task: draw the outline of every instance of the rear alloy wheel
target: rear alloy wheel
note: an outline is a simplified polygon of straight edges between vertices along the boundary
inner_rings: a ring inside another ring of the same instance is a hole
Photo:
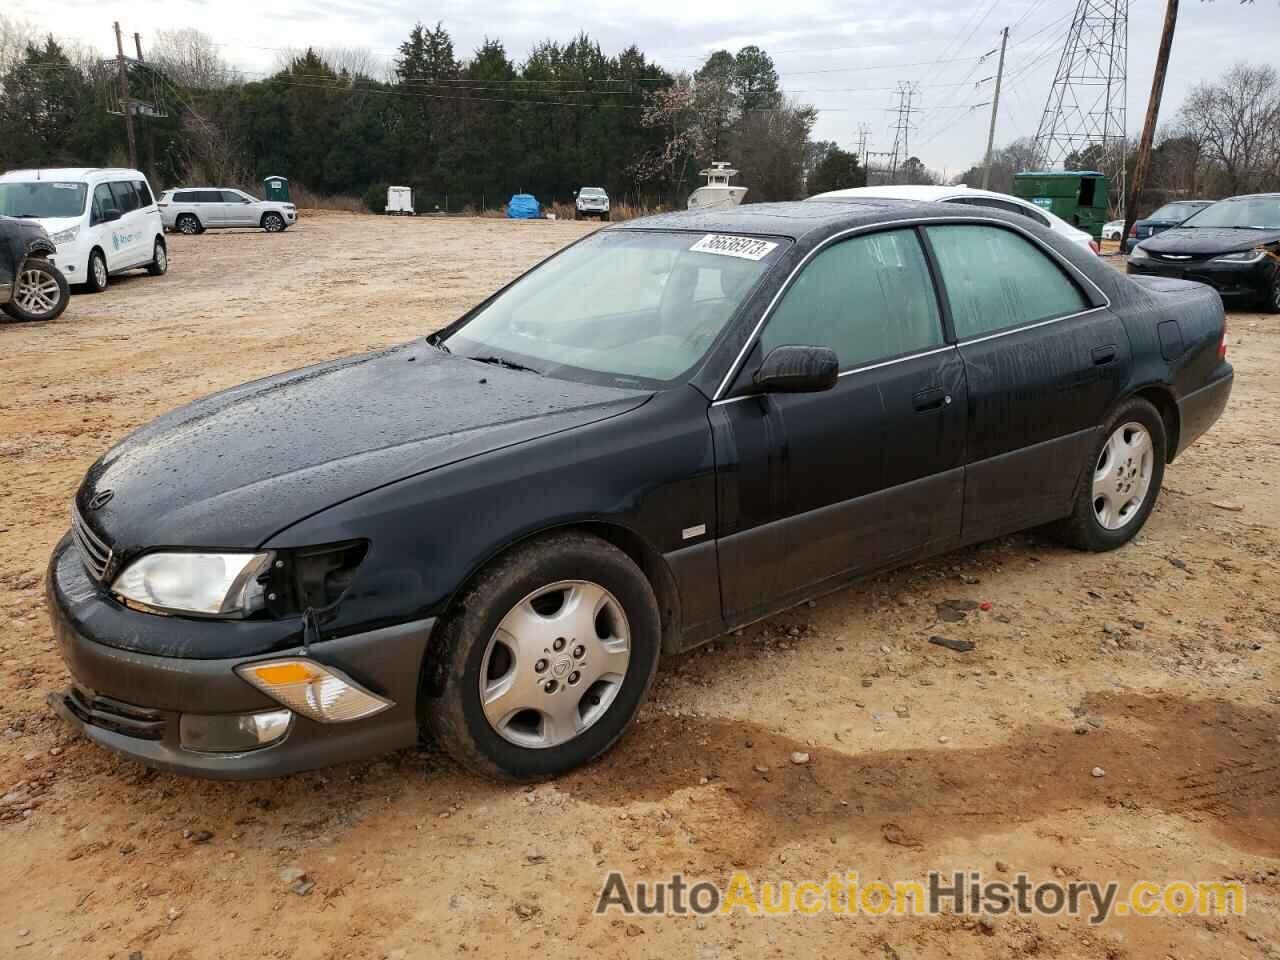
[[[283,219],[279,214],[273,213],[268,213],[263,217],[262,222],[263,229],[267,232],[282,232],[285,228],[285,224]]]
[[[153,260],[147,266],[148,273],[152,276],[161,276],[165,274],[168,268],[167,251],[166,246],[158,237],[155,241],[153,251]]]
[[[192,214],[181,214],[176,221],[176,226],[179,232],[185,235],[195,235],[200,233],[203,229],[197,217]]]
[[[1122,403],[1102,432],[1102,438],[1094,447],[1088,469],[1080,485],[1073,514],[1059,526],[1059,532],[1067,542],[1082,549],[1101,551],[1113,549],[1127,542],[1143,527],[1158,497],[1166,458],[1166,436],[1163,422],[1157,410],[1147,401],[1135,398]]]
[[[24,262],[15,279],[11,300],[0,308],[13,319],[25,322],[48,321],[54,320],[64,311],[69,299],[69,288],[65,277],[57,267],[40,258],[32,258]]]
[[[87,273],[87,287],[90,292],[99,293],[105,291],[109,284],[109,273],[103,252],[95,249],[90,256]]]
[[[479,773],[503,779],[528,780],[554,776],[587,762],[608,749],[627,727],[652,683],[658,659],[661,632],[656,600],[646,577],[624,552],[597,538],[577,532],[551,536],[517,549],[496,561],[467,589],[457,609],[439,628],[429,656],[423,711],[429,731],[460,763]]]

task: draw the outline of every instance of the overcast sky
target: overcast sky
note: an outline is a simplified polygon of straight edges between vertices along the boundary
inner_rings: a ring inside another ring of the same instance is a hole
[[[589,4],[564,0],[452,0],[428,6],[400,0],[138,0],[105,5],[97,0],[15,0],[9,0],[7,13],[104,50],[113,48],[112,20],[119,16],[127,38],[139,30],[144,43],[159,30],[195,27],[212,36],[231,65],[252,73],[270,70],[283,47],[366,47],[387,64],[416,20],[443,21],[454,38],[457,53],[465,58],[487,36],[502,40],[511,58],[519,60],[541,39],[565,40],[584,29],[612,55],[632,42],[669,70],[694,69],[708,51],[756,43],[772,54],[788,93],[821,109],[814,136],[855,148],[859,122],[871,125],[869,150],[888,150],[892,147],[893,89],[900,80],[921,84],[910,147],[930,168],[954,174],[982,157],[991,107],[974,105],[991,100],[992,82],[971,85],[995,74],[996,58],[976,59],[998,47],[1001,26],[1012,27],[995,142],[1035,134],[1075,0],[980,0],[976,2],[861,0],[739,0],[735,3],[691,3],[686,0],[597,0]],[[1234,0],[1183,0],[1166,91],[1164,118],[1171,119],[1190,86],[1216,76],[1233,61],[1274,62],[1280,43],[1280,6],[1273,0],[1242,6]],[[1140,132],[1164,8],[1163,0],[1133,0],[1130,13],[1129,134]]]

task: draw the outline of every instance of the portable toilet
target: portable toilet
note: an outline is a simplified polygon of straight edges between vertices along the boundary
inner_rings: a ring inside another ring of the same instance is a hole
[[[385,210],[385,214],[408,215],[414,215],[413,190],[407,186],[388,186]]]
[[[288,179],[281,176],[269,176],[264,179],[264,198],[271,201],[286,202],[291,202]]]
[[[1037,171],[1014,174],[1014,195],[1049,210],[1067,222],[1089,233],[1096,239],[1101,239],[1102,227],[1108,219],[1111,178],[1097,171]]]

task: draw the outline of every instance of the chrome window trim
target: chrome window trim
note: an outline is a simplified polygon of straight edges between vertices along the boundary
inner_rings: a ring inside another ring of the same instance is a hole
[[[960,340],[948,347],[977,342],[1069,319],[1108,308],[1112,305],[1108,295],[1082,271],[1050,246],[1022,226],[1007,221],[981,216],[965,215],[958,217],[911,217],[848,228],[828,237],[807,253],[788,275],[766,307],[718,386],[712,399],[713,404],[721,401],[726,390],[740,369],[742,362],[755,344],[764,325],[799,273],[815,255],[831,244],[848,237],[895,227],[911,227],[933,223],[993,225],[1018,232],[1035,244],[1063,268],[1096,293],[1104,301],[1101,305],[1071,314],[1031,322],[975,338]],[[919,354],[886,361],[882,365],[898,362]],[[843,372],[839,376],[865,369],[872,367],[862,367]]]

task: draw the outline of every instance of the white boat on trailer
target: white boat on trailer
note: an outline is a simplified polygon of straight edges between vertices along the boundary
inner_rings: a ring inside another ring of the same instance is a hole
[[[735,207],[741,203],[747,192],[747,187],[729,184],[730,179],[738,174],[738,170],[730,168],[728,162],[713,162],[711,167],[699,172],[707,178],[707,183],[693,192],[688,199],[687,206],[688,210],[702,210],[725,209]]]

